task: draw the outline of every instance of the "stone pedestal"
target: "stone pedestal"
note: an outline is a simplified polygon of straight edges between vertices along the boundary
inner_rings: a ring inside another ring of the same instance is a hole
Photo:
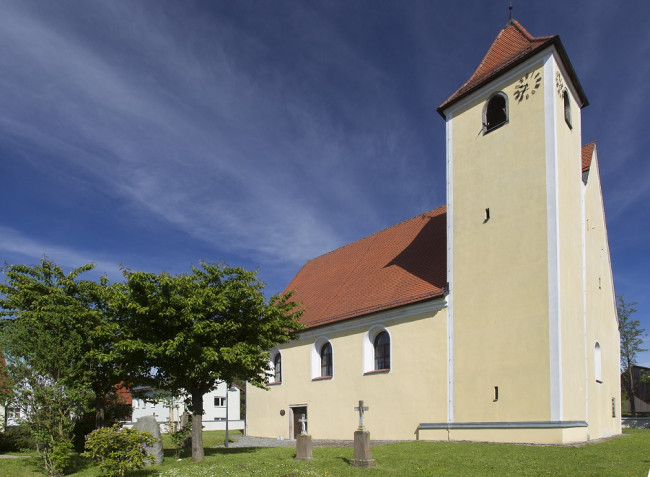
[[[360,429],[354,432],[354,459],[350,461],[350,465],[358,467],[372,467],[376,466],[376,460],[372,458],[370,446],[370,432],[364,429]]]
[[[163,448],[161,438],[160,426],[153,415],[138,418],[134,426],[133,427],[140,432],[146,431],[152,435],[157,441],[151,446],[147,446],[146,451],[149,454],[154,456],[154,463],[161,464],[164,457]]]
[[[312,438],[310,435],[302,434],[297,437],[296,442],[296,456],[295,460],[303,461],[307,461],[312,460]]]

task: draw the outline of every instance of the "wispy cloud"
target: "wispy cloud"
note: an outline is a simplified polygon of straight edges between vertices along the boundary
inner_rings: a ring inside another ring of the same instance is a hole
[[[46,257],[54,261],[64,268],[75,268],[88,263],[95,263],[95,272],[106,275],[113,279],[117,279],[120,274],[120,264],[108,258],[97,260],[96,251],[85,251],[47,243],[43,243],[26,236],[11,228],[0,226],[0,253],[4,256],[12,256],[22,261],[17,263],[36,264],[28,261],[34,257]],[[11,260],[5,260],[11,264]]]
[[[382,89],[386,110],[396,108],[382,74],[331,32],[327,23],[298,8],[296,13],[319,28],[301,30],[305,42],[329,44],[315,53],[296,52],[306,64],[294,69],[282,62],[262,61],[275,52],[258,37],[218,18],[193,26],[173,25],[172,11],[149,4],[154,11],[112,2],[94,2],[86,6],[86,20],[108,38],[102,41],[88,26],[74,29],[61,11],[57,16],[28,4],[10,3],[0,19],[0,37],[6,48],[4,70],[13,72],[0,80],[0,99],[7,108],[0,119],[4,137],[29,148],[41,148],[27,158],[69,179],[83,177],[134,203],[133,213],[155,214],[196,238],[220,248],[253,255],[267,264],[280,260],[298,263],[350,240],[342,226],[362,215],[371,225],[379,221],[371,178],[376,174],[408,177],[403,152],[414,137],[393,118],[386,121],[384,136],[375,137],[355,130],[361,120],[359,105],[329,101],[328,94],[335,94],[326,74],[355,67],[360,88],[364,83]],[[332,228],[331,216],[324,217],[325,210],[342,219]],[[383,115],[382,107],[372,106],[370,114]],[[210,45],[199,43],[210,37]]]

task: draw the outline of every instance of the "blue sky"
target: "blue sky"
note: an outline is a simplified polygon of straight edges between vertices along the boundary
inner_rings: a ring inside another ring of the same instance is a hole
[[[508,18],[508,1],[469,0],[462,2],[376,0],[312,2],[276,0],[241,2],[70,0],[56,1],[0,1],[0,200],[0,259],[10,263],[37,263],[44,254],[67,268],[96,261],[98,272],[119,280],[119,264],[146,271],[180,273],[203,259],[258,269],[271,294],[281,290],[306,260],[445,203],[444,122],[435,109],[469,77]],[[650,199],[649,122],[644,112],[650,108],[650,30],[646,25],[650,7],[645,1],[514,1],[514,16],[535,36],[559,34],[591,104],[583,110],[583,144],[597,139],[616,291],[638,304],[636,316],[650,332],[650,228],[648,217]],[[642,354],[640,364],[650,365],[650,352]]]

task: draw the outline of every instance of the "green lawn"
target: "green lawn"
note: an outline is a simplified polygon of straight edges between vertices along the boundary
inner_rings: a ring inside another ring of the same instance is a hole
[[[130,474],[132,476],[151,477],[159,475],[167,477],[220,476],[245,476],[252,475],[281,477],[298,476],[497,476],[647,476],[650,468],[650,430],[626,430],[624,436],[603,442],[576,447],[535,446],[469,443],[408,442],[373,447],[373,455],[379,466],[371,469],[352,468],[347,461],[353,457],[352,447],[313,448],[314,461],[310,462],[295,462],[295,448],[281,448],[242,449],[238,448],[205,448],[206,460],[194,464],[188,456],[174,462],[172,449],[166,450],[166,458],[162,465]],[[0,477],[30,477],[39,475],[37,458],[22,458],[0,461]],[[79,459],[74,476],[83,477],[97,476],[99,472],[86,461]],[[204,432],[206,447],[223,444],[224,432]]]

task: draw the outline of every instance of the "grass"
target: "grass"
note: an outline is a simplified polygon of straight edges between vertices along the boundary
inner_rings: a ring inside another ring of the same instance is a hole
[[[574,447],[463,443],[407,442],[373,447],[372,452],[379,465],[370,469],[359,469],[351,467],[348,462],[353,456],[353,449],[349,447],[314,448],[312,462],[294,462],[295,449],[290,447],[249,449],[235,448],[209,448],[210,445],[222,445],[224,432],[204,432],[206,460],[194,464],[189,456],[175,462],[171,448],[165,450],[166,458],[162,465],[129,474],[133,477],[170,477],[247,476],[251,475],[276,477],[303,476],[494,476],[646,476],[650,467],[650,430],[625,430],[624,436],[603,442]],[[40,475],[38,459],[31,457],[0,461],[0,477],[31,477]],[[84,459],[76,459],[74,477],[94,477],[99,475],[96,468]]]

